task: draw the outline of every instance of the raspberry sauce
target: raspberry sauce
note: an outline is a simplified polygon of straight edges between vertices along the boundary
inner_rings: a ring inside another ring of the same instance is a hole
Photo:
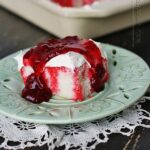
[[[40,103],[44,101],[48,101],[51,97],[52,96],[52,92],[50,90],[41,78],[43,73],[45,69],[45,64],[51,59],[59,55],[64,54],[71,51],[74,52],[78,53],[84,56],[85,59],[89,62],[91,66],[90,70],[91,78],[91,85],[94,91],[97,92],[101,91],[104,85],[104,83],[108,80],[109,74],[108,76],[107,66],[105,66],[107,60],[106,59],[102,57],[100,50],[92,40],[85,39],[81,39],[76,36],[69,36],[63,39],[52,39],[42,43],[40,43],[36,46],[32,48],[25,54],[23,58],[23,62],[25,66],[30,66],[33,68],[34,72],[27,79],[25,85],[25,87],[22,92],[22,97],[23,97],[29,101],[35,103]]]
[[[88,4],[88,5],[92,4],[95,0],[51,0],[54,2],[58,4],[63,7],[77,7]]]

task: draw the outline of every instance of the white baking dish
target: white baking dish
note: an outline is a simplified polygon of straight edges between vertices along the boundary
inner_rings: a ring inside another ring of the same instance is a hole
[[[28,20],[36,25],[53,34],[57,36],[62,37],[69,35],[77,35],[83,37],[92,38],[96,37],[112,32],[131,26],[137,23],[140,23],[145,21],[150,20],[150,0],[106,0],[100,3],[97,2],[90,6],[86,6],[78,8],[64,8],[51,2],[48,0],[0,0],[1,5],[6,8],[20,16]]]

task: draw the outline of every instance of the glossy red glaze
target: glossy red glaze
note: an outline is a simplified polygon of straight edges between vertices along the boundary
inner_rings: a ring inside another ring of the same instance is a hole
[[[54,2],[58,4],[63,7],[75,7],[84,5],[88,4],[92,4],[95,0],[51,0]]]
[[[44,82],[40,76],[36,76],[35,74],[32,74],[27,78],[25,87],[22,92],[22,97],[23,97],[27,100],[33,103],[40,103],[44,101],[49,101],[49,99],[52,95],[51,91],[49,89]]]

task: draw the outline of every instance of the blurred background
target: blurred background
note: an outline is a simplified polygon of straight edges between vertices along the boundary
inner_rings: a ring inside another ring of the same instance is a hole
[[[77,35],[81,37],[92,38],[98,37],[132,26],[150,20],[150,0],[0,0],[2,6],[10,11],[32,23],[37,26],[54,35],[59,37],[63,37],[69,35]]]
[[[0,0],[0,52],[1,52],[0,56],[1,58],[20,49],[30,47],[41,41],[54,37],[63,37],[69,35],[77,35],[81,37],[88,38],[93,38],[98,41],[104,42],[120,46],[131,50],[142,56],[146,61],[150,60],[146,57],[148,54],[150,34],[150,0],[127,0],[123,1],[119,0]],[[142,53],[144,48],[145,52]]]

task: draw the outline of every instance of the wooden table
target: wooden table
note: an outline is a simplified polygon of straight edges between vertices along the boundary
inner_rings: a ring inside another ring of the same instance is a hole
[[[2,8],[0,8],[0,58],[4,57],[12,53],[25,48],[30,47],[41,41],[54,37],[54,36],[44,31],[22,19],[16,16]],[[138,24],[135,28],[134,26],[128,29],[108,35],[107,36],[95,39],[95,40],[116,45],[126,48],[134,52],[143,58],[149,65],[150,67],[150,22],[149,22],[142,24]],[[110,140],[107,143],[103,144],[99,144],[96,148],[96,150],[150,150],[150,129],[142,128],[143,127],[138,127],[135,131],[130,137],[124,136],[120,134],[112,134],[109,136]],[[45,144],[44,146],[40,147],[36,147],[26,148],[26,150],[47,150],[47,148]],[[144,104],[145,108],[150,111],[150,102],[148,102]],[[0,137],[0,145],[3,141],[3,137]],[[9,142],[11,145],[15,145],[15,143],[11,141]],[[66,147],[62,147],[57,149],[62,149],[62,150]],[[150,124],[150,121],[146,123]]]

